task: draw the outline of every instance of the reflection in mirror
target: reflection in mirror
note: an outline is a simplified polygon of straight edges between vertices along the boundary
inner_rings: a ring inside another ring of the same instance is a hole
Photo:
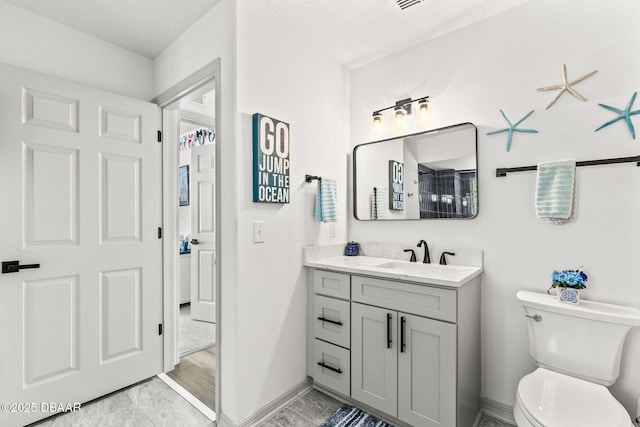
[[[461,124],[396,138],[362,144],[355,147],[353,152],[354,182],[354,217],[359,220],[443,219],[466,219],[476,217],[478,210],[477,160],[477,128],[471,123]]]

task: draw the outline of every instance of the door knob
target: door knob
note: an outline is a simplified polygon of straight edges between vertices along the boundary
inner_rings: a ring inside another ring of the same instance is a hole
[[[1,274],[12,273],[16,273],[20,271],[18,270],[25,269],[29,269],[40,268],[40,264],[36,264],[20,265],[18,261],[7,261],[2,263],[2,267]]]
[[[190,241],[192,245],[197,245],[201,243],[197,240],[199,239],[191,239],[191,241]]]

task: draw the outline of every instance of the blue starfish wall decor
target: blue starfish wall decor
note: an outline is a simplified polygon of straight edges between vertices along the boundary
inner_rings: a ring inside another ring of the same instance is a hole
[[[508,132],[508,137],[506,150],[509,152],[512,144],[513,132],[533,133],[538,133],[538,130],[530,129],[525,129],[517,128],[517,126],[529,117],[534,111],[533,109],[522,118],[514,124],[512,124],[501,109],[500,110],[501,114],[510,127],[506,128],[493,131],[487,132],[486,135],[492,135],[503,132]]]
[[[637,95],[637,91],[632,95],[631,99],[624,110],[619,109],[614,107],[602,104],[597,104],[608,110],[615,112],[619,114],[619,116],[605,123],[596,129],[596,132],[611,124],[623,119],[625,120],[629,129],[633,139],[635,139],[635,132],[633,124],[630,116],[640,114],[640,110],[630,111],[635,101]]]

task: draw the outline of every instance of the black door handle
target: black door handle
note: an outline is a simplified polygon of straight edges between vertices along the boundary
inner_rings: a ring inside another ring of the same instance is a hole
[[[12,273],[16,273],[20,271],[18,270],[25,269],[29,269],[40,268],[40,264],[36,264],[20,265],[18,261],[9,261],[5,262],[2,262],[2,267],[1,274]]]
[[[401,322],[400,343],[400,350],[403,354],[404,353],[405,349],[405,327],[406,319],[403,315],[401,318]]]
[[[197,240],[199,239],[191,239],[191,242],[189,242],[193,245],[197,245],[201,243]]]
[[[387,313],[387,348],[391,348],[392,344],[392,340],[391,335],[392,337],[391,324],[392,317],[391,313]]]

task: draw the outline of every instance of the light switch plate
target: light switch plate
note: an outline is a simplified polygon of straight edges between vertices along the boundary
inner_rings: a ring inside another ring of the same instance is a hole
[[[265,233],[264,227],[265,225],[264,221],[254,221],[253,224],[253,242],[256,243],[263,243],[265,240],[264,232]]]
[[[330,224],[329,222],[329,237],[332,238],[336,237],[336,224],[335,222],[331,222]]]

